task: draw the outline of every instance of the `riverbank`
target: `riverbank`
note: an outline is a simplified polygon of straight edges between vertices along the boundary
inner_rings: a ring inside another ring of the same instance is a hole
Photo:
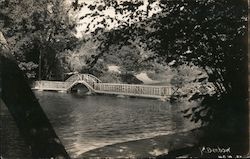
[[[185,148],[186,149],[194,147],[198,142],[203,133],[202,130],[198,129],[193,129],[193,130],[166,135],[157,136],[152,138],[144,139],[133,141],[125,142],[112,145],[104,146],[105,147],[95,149],[84,153],[79,156],[80,158],[91,157],[102,157],[107,158],[105,157],[118,158],[139,158],[163,156],[172,153],[173,151],[180,150],[179,152],[182,153],[181,150],[185,151]],[[180,155],[184,155],[188,153],[184,152],[185,153]]]

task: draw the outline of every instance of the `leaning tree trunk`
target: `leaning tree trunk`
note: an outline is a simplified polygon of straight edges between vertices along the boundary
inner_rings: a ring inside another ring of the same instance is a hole
[[[64,147],[55,132],[52,126],[31,89],[30,88],[27,81],[27,77],[22,73],[17,64],[9,49],[6,41],[2,33],[0,31],[0,97],[3,101],[7,107],[9,111],[13,117],[21,134],[24,138],[26,142],[31,150],[33,158],[69,158],[69,157]]]

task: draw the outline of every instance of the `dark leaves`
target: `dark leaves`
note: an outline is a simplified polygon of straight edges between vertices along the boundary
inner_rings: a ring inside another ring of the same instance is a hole
[[[106,10],[105,9],[106,7],[102,5],[100,5],[96,8],[100,11]]]
[[[76,0],[72,2],[72,6],[75,12],[78,8],[79,6],[78,0]]]
[[[94,9],[95,11],[96,6],[97,5],[89,5],[88,8],[93,11]]]

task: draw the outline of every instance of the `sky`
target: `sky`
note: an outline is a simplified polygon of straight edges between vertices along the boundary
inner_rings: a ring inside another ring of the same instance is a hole
[[[97,10],[97,9],[92,11],[86,6],[85,6],[79,11],[70,13],[71,18],[72,18],[76,21],[77,25],[76,31],[77,30],[76,36],[80,38],[81,37],[86,34],[88,34],[92,31],[99,27],[104,28],[108,30],[115,28],[119,26],[118,21],[124,22],[130,19],[130,24],[135,23],[141,21],[137,18],[136,18],[132,20],[128,17],[130,14],[134,14],[133,12],[129,12],[121,15],[122,14],[115,14],[115,9],[113,8],[106,8],[105,10],[101,11]],[[155,13],[160,12],[160,7],[158,6],[158,2],[160,1],[156,0],[151,6],[153,9],[149,12],[149,16],[145,17],[142,18],[142,20],[149,18]],[[93,4],[97,4],[95,3],[98,2],[100,3],[97,5],[103,4],[104,6],[104,3],[102,3],[102,0],[79,0],[79,3]],[[138,10],[142,11],[146,11],[148,3],[148,0],[140,0],[138,1],[143,1],[143,5],[138,8]],[[87,14],[96,12],[97,11],[101,16],[94,17],[88,16],[81,20],[79,18]],[[104,20],[104,18],[107,25],[105,28],[102,24],[98,24],[98,22],[100,22]],[[136,1],[134,0],[117,0],[121,2],[126,1]],[[89,31],[85,33],[86,29],[89,24]],[[71,4],[72,0],[67,0],[69,4],[70,2]],[[112,22],[111,18],[112,19],[114,20]]]

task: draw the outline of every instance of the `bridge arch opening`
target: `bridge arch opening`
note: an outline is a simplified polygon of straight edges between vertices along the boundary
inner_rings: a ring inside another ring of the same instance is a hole
[[[70,90],[71,93],[80,94],[78,95],[90,94],[91,92],[91,91],[85,84],[81,83],[77,83],[71,87]]]

